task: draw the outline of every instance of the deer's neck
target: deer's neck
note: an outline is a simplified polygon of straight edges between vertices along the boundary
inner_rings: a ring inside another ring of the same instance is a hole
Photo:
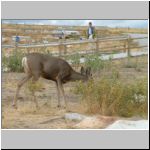
[[[86,81],[88,80],[87,76],[86,76],[74,71],[72,71],[72,73],[70,77],[70,78],[71,81],[75,81],[79,80]]]

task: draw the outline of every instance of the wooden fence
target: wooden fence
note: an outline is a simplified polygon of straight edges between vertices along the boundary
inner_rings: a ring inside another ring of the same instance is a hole
[[[28,53],[30,53],[32,48],[32,52],[39,52],[39,48],[42,52],[47,52],[51,53],[51,51],[48,51],[48,48],[51,47],[58,47],[58,51],[57,53],[53,52],[52,55],[61,56],[69,55],[73,55],[76,53],[82,54],[101,53],[109,53],[123,51],[128,53],[128,56],[130,56],[130,51],[135,48],[138,49],[146,47],[148,47],[148,45],[138,45],[140,44],[132,45],[132,44],[134,40],[139,40],[149,38],[147,37],[142,37],[132,38],[129,36],[117,36],[113,37],[97,38],[96,39],[88,40],[90,39],[71,41],[59,40],[59,42],[53,42],[46,44],[18,44],[17,47],[13,45],[2,45],[2,48],[13,48],[19,50],[25,49]],[[68,46],[71,45],[71,46],[85,44],[85,43],[90,44],[90,43],[95,45],[95,49],[87,50],[71,52],[68,50]],[[120,44],[113,47],[111,46],[100,47],[101,43],[104,42],[109,42],[109,41],[113,42],[118,41],[123,41],[123,45],[120,45]]]

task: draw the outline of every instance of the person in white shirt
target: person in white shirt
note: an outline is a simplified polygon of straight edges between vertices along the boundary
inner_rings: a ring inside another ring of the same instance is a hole
[[[92,25],[92,22],[89,22],[89,26],[87,32],[88,39],[94,39],[95,35],[95,29]]]

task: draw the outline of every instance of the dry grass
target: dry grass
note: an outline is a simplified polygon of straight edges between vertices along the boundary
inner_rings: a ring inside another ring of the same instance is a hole
[[[111,62],[111,68],[110,66],[108,70],[106,66],[100,72],[94,74],[94,81],[90,81],[87,85],[81,83],[77,83],[76,87],[74,92],[78,94],[80,93],[82,96],[82,102],[83,110],[89,113],[99,113],[103,115],[117,115],[127,117],[137,115],[145,117],[147,117],[148,107],[148,101],[147,94],[148,90],[147,83],[147,62],[148,60],[146,55],[142,57],[130,58],[130,60],[127,59],[115,60]],[[130,66],[125,65],[130,62]]]
[[[110,31],[113,32],[126,33],[132,33],[143,34],[147,34],[148,33],[148,29],[146,28],[111,28]]]
[[[102,115],[119,116],[125,117],[138,116],[142,116],[147,117],[148,109],[147,90],[147,80],[145,79],[138,81],[136,81],[133,85],[133,83],[128,84],[121,82],[115,77],[116,79],[113,78],[109,79],[104,77],[100,79],[95,81],[90,81],[87,85],[79,84],[78,83],[77,89],[78,87],[81,94],[82,92],[82,100],[83,104],[85,107],[87,112],[96,114],[99,113]]]

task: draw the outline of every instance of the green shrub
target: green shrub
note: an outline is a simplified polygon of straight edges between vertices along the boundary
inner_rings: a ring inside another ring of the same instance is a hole
[[[105,62],[101,59],[99,55],[93,55],[95,54],[91,55],[87,55],[85,58],[85,64],[86,68],[87,66],[92,68],[93,71],[98,71],[104,68],[105,66]]]
[[[11,55],[7,57],[6,56],[2,56],[2,66],[7,68],[10,70],[8,71],[17,72],[22,72],[23,70],[22,63],[22,59],[24,55],[22,54],[24,53],[19,52],[15,52],[17,53],[14,53]]]
[[[125,117],[130,117],[136,115],[147,117],[148,105],[147,88],[147,79],[141,79],[140,81],[136,81],[127,85],[125,82],[121,82],[118,78],[113,79],[104,77],[96,81],[91,80],[86,84],[81,83],[76,85],[75,89],[75,93],[82,94],[82,103],[84,107],[88,113],[99,113],[103,115],[113,115]]]
[[[112,68],[112,72],[110,77],[112,77],[110,78],[115,80],[120,78],[120,74],[118,70],[116,68]]]
[[[72,61],[70,62],[74,65],[79,65],[80,63],[80,58],[81,58],[79,54],[74,54],[76,55],[72,55],[67,58],[68,59]]]

